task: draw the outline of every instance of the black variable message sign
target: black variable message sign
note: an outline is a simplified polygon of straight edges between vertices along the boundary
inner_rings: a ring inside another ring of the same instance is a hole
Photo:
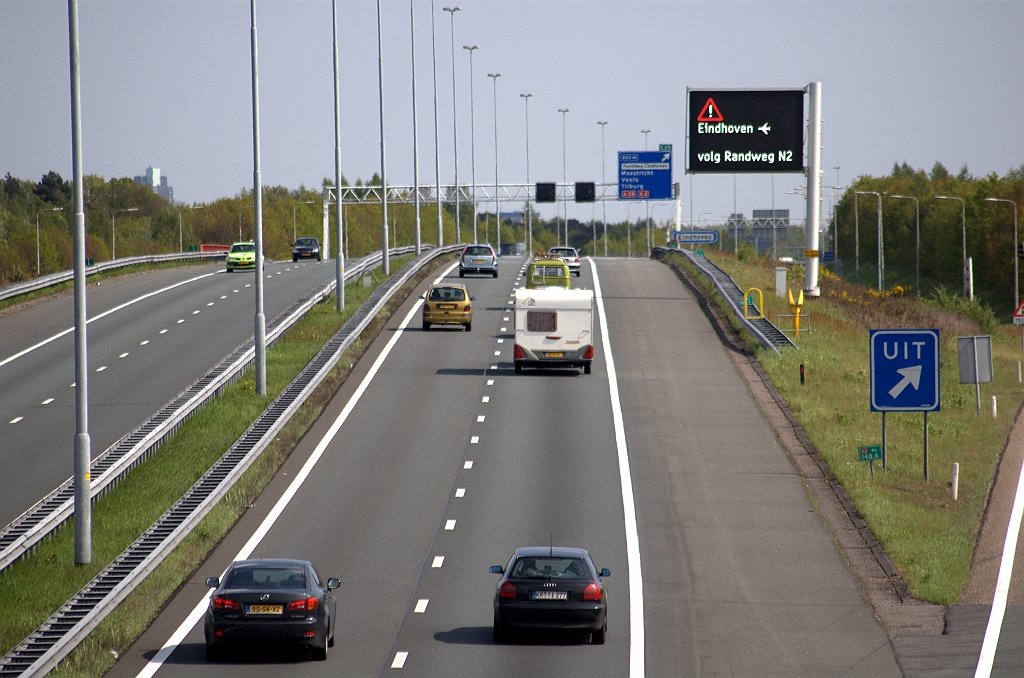
[[[773,173],[802,172],[804,168],[804,123],[803,90],[689,90],[689,159],[687,171],[691,173]]]

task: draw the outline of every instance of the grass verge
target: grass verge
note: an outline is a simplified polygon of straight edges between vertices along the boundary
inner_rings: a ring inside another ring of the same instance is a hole
[[[0,605],[5,610],[0,635],[0,651],[6,653],[43,622],[172,505],[246,429],[374,290],[354,283],[346,286],[346,311],[340,315],[333,312],[333,297],[316,307],[267,352],[267,397],[256,396],[252,371],[220,397],[198,412],[142,466],[132,472],[115,490],[97,502],[93,512],[93,565],[73,566],[73,527],[70,523],[40,545],[32,556],[13,565],[0,580]],[[51,675],[101,676],[145,629],[169,597],[186,581],[268,483],[345,380],[352,367],[416,284],[453,257],[444,255],[409,281],[340,359],[337,366],[234,487],[173,552]],[[395,272],[412,257],[392,261]]]
[[[746,332],[745,339],[813,443],[903,575],[914,597],[939,604],[956,604],[968,579],[973,551],[998,462],[1024,395],[1017,379],[1017,362],[1021,357],[1019,332],[1004,325],[992,332],[995,382],[982,386],[981,417],[977,413],[974,386],[959,384],[956,337],[983,334],[977,323],[942,301],[916,300],[898,288],[881,293],[841,281],[825,272],[820,279],[822,297],[807,301],[802,312],[810,314],[812,332],[793,337],[800,350],[783,350],[781,357],[763,347]],[[930,414],[930,483],[923,479],[923,415],[919,413],[890,413],[887,417],[888,473],[881,473],[881,463],[875,463],[875,480],[870,479],[868,464],[857,461],[857,446],[881,443],[881,415],[869,411],[869,328],[939,328],[941,340],[941,411]],[[714,263],[730,274],[741,288],[757,287],[764,292],[764,314],[781,328],[792,328],[791,320],[777,315],[791,313],[787,301],[774,295],[774,266],[765,260],[742,262],[729,255],[707,250]],[[684,257],[670,253],[670,259],[707,292],[715,287]],[[951,463],[960,463],[959,501],[951,500]],[[741,325],[715,290],[711,295],[736,327]],[[803,270],[790,268],[790,288],[800,290],[803,278],[791,279]],[[997,397],[998,417],[991,415],[991,396]],[[806,383],[801,386],[799,368],[805,366]]]

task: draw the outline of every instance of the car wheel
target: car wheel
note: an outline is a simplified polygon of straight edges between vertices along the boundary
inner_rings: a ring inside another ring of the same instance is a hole
[[[515,362],[514,370],[516,374],[521,374],[522,372],[522,364],[517,362],[516,364]]]
[[[591,363],[586,363],[584,366],[584,370],[583,370],[585,375],[590,375],[591,373],[592,368]]]
[[[332,634],[328,642],[328,647],[334,648],[335,644],[335,637],[333,633]]]
[[[493,275],[493,278],[497,279],[498,277],[498,272],[496,271],[494,271],[492,275]]]
[[[328,651],[328,644],[325,640],[325,644],[321,647],[313,646],[310,649],[312,658],[317,661],[324,661],[327,659]]]
[[[228,273],[232,273],[233,271],[234,270],[230,268],[226,268],[226,272]]]
[[[318,262],[322,262],[322,255],[320,256],[318,256],[317,260]]]
[[[510,639],[511,633],[509,629],[504,626],[499,624],[495,618],[493,629],[493,642],[496,644],[500,644],[507,643]]]
[[[209,662],[218,662],[223,658],[222,648],[211,645],[206,645],[205,654],[206,660]]]
[[[293,255],[293,263],[296,263],[297,261],[297,257]]]
[[[424,321],[422,327],[423,331],[429,331],[431,328],[431,323]]]
[[[472,322],[465,324],[465,331],[470,332],[472,329]]]
[[[604,625],[600,630],[596,631],[591,634],[591,644],[604,645],[607,631],[607,621]]]

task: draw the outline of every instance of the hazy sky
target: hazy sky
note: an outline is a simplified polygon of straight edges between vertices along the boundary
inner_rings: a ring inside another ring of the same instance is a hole
[[[954,172],[966,163],[973,174],[1001,173],[1024,162],[1024,1],[756,2],[601,2],[464,0],[455,20],[460,182],[471,178],[469,58],[462,45],[474,44],[477,180],[494,182],[494,115],[491,72],[502,72],[497,82],[499,182],[526,182],[524,104],[518,94],[530,92],[531,180],[562,180],[562,108],[570,108],[566,121],[568,181],[601,180],[600,120],[606,120],[606,179],[616,181],[615,151],[643,149],[642,127],[651,129],[650,144],[674,143],[676,172],[688,204],[690,177],[684,174],[686,88],[803,87],[810,81],[822,81],[826,183],[848,182],[856,175],[887,173],[896,161],[927,169],[938,159]],[[80,1],[84,171],[108,177],[141,175],[149,164],[162,168],[180,202],[208,201],[253,185],[249,3],[244,0]],[[315,186],[333,173],[334,143],[330,0],[260,0],[258,8],[262,165],[264,185]],[[71,176],[67,3],[57,0],[0,0],[0,173],[35,180],[50,169]],[[380,166],[375,2],[339,2],[343,170],[348,179],[369,178]],[[383,2],[386,133],[389,183],[413,183],[409,1]],[[415,0],[421,183],[434,183],[430,2]],[[451,23],[441,1],[435,8],[442,183],[453,182]],[[723,216],[733,211],[733,177],[694,175],[693,215]],[[737,210],[771,207],[771,175],[739,175]],[[800,174],[775,175],[776,206],[803,217],[802,199],[785,193],[804,182]],[[627,207],[611,202],[608,219],[624,219]],[[590,206],[570,206],[570,216],[590,219]],[[659,206],[654,217],[668,219],[671,209]]]

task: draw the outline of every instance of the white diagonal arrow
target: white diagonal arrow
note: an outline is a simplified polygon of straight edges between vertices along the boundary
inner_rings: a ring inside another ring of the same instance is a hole
[[[903,392],[908,385],[912,385],[918,391],[922,369],[922,365],[903,368],[896,371],[904,378],[894,386],[889,392],[890,396],[895,399]]]

